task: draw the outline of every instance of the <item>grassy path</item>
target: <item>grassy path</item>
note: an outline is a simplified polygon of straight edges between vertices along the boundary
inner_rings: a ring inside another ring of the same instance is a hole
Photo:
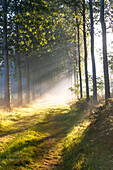
[[[1,114],[0,140],[0,170],[10,170],[17,169],[15,170],[35,169],[33,170],[42,169],[46,170],[58,169],[58,170],[62,169],[66,170],[76,169],[80,169],[86,160],[84,156],[80,155],[83,150],[83,144],[78,150],[78,147],[82,141],[92,121],[94,121],[93,119],[89,119],[88,114],[89,114],[89,110],[86,102],[82,101],[74,104],[70,107],[68,106],[49,108],[34,109],[30,108],[16,109],[11,113],[7,114]],[[79,156],[81,157],[75,164],[75,159]]]

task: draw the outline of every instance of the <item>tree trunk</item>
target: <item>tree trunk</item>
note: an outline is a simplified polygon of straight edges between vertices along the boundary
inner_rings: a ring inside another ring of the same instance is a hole
[[[80,86],[80,98],[82,98],[82,83],[81,70],[81,63],[80,50],[80,45],[79,38],[80,40],[79,35],[79,24],[77,24],[78,34],[78,49],[79,63],[79,72]]]
[[[77,69],[76,76],[76,83],[77,89],[76,87],[77,91],[77,96],[76,94],[77,100],[79,98],[78,91],[79,91],[78,80],[78,60],[76,58],[76,65]]]
[[[74,84],[76,87],[76,68],[75,64],[76,60],[74,60]]]
[[[19,44],[18,40],[19,40],[18,28],[18,24],[17,21],[15,26],[16,28],[16,32],[15,30],[16,34],[16,46],[15,50],[16,58],[17,74],[17,81],[18,95],[18,105],[22,105],[22,97],[23,99],[22,94],[22,82],[21,67],[21,63],[19,53]],[[17,3],[16,0],[15,1],[15,15],[19,14],[18,13],[17,7]]]
[[[36,96],[35,95],[36,91],[35,86],[36,81],[35,80],[35,63],[33,62],[34,63],[33,68],[33,72],[32,70],[33,74],[33,100],[35,100]]]
[[[88,101],[89,99],[89,90],[88,77],[87,64],[87,50],[86,39],[86,35],[85,22],[85,0],[83,0],[83,29],[84,41],[84,45],[85,59],[85,73],[86,87],[86,97]]]
[[[76,66],[77,60],[76,62],[77,58],[77,50],[76,52],[77,47],[76,38],[76,34],[75,37],[75,51],[74,64],[74,84],[76,87],[76,81],[77,69],[77,64]],[[75,27],[75,31],[76,33],[76,29]]]
[[[75,53],[74,66],[74,79],[75,89],[78,89],[78,73],[77,69],[78,65],[77,54],[77,42],[76,44],[77,38],[75,34]],[[78,94],[79,93],[75,94],[75,95],[78,100],[79,96],[78,98]],[[75,32],[76,32],[76,31],[75,30]]]
[[[4,69],[5,77],[5,83],[4,87],[5,91],[5,99],[6,107],[10,109],[10,83],[9,68],[9,62],[8,49],[7,34],[7,1],[5,0],[1,1],[3,2],[3,9],[4,13],[3,20],[3,43],[4,59],[4,65],[5,71]]]
[[[26,101],[28,105],[30,102],[30,76],[29,63],[29,58],[26,58]]]
[[[90,14],[91,28],[91,50],[92,64],[93,79],[93,100],[95,104],[97,101],[97,90],[96,75],[96,68],[95,64],[94,49],[94,30],[93,15],[92,4],[92,0],[89,0]]]
[[[106,106],[108,104],[107,101],[107,100],[110,96],[110,92],[109,77],[108,68],[107,53],[107,47],[106,32],[106,26],[104,18],[104,0],[101,0],[101,17],[100,15],[101,19],[101,24],[102,30],[102,34],[103,42],[102,40],[103,46],[103,60],[104,74],[105,89],[105,96]]]

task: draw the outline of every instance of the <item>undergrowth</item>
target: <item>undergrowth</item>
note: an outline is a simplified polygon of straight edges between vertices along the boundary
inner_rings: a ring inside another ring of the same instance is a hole
[[[112,135],[113,129],[112,118],[113,108],[113,104],[112,99],[109,103],[109,107],[102,106],[98,107],[94,107],[91,102],[87,102],[86,100],[81,100],[66,106],[62,106],[51,108],[42,108],[38,109],[34,108],[21,108],[15,109],[11,112],[6,112],[1,109],[0,120],[0,170],[10,170],[17,169],[15,170],[36,169],[46,169],[69,170],[73,169],[77,170],[81,169],[92,170],[96,170],[100,169],[104,170],[112,170],[113,168],[112,155],[113,157],[113,142],[112,144],[113,139]]]

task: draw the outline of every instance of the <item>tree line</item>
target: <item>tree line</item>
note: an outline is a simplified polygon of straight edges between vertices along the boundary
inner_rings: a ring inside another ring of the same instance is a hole
[[[89,85],[88,66],[88,48],[90,47],[91,51],[92,69],[93,95],[93,100],[95,104],[97,101],[97,76],[96,71],[94,37],[95,39],[94,24],[100,22],[101,26],[103,50],[103,59],[105,94],[105,99],[106,105],[108,99],[110,96],[110,83],[108,69],[108,61],[107,44],[106,21],[109,25],[112,29],[112,17],[113,7],[111,1],[99,0],[95,1],[91,0],[87,1],[83,0],[68,0],[70,1],[62,0],[43,0],[39,1],[33,0],[32,1],[26,0],[1,0],[0,9],[1,20],[0,21],[1,25],[0,29],[1,33],[0,40],[0,59],[1,75],[3,71],[4,77],[4,99],[6,107],[10,109],[11,101],[11,95],[10,74],[13,69],[13,76],[17,83],[18,105],[22,105],[23,101],[23,86],[22,77],[24,76],[26,83],[26,102],[29,103],[31,94],[30,85],[32,80],[32,95],[34,100],[36,97],[36,90],[37,86],[41,86],[46,79],[48,80],[50,79],[57,78],[59,74],[65,72],[66,75],[74,74],[74,80],[75,88],[80,89],[77,97],[83,98],[83,75],[85,75],[85,96],[88,101],[90,97]],[[88,39],[90,37],[90,42],[88,45]],[[112,66],[112,61],[109,65]]]

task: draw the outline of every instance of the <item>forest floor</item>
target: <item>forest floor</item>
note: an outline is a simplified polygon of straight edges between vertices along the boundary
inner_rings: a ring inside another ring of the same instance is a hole
[[[91,102],[87,103],[84,99],[79,101],[68,105],[52,107],[48,108],[32,108],[28,107],[24,108],[15,108],[9,113],[1,109],[0,112],[0,170],[36,170],[40,169],[45,170],[71,170],[73,169],[78,170],[82,169],[85,170],[113,170],[113,102],[111,99],[107,108],[103,105],[97,107],[92,106]]]

